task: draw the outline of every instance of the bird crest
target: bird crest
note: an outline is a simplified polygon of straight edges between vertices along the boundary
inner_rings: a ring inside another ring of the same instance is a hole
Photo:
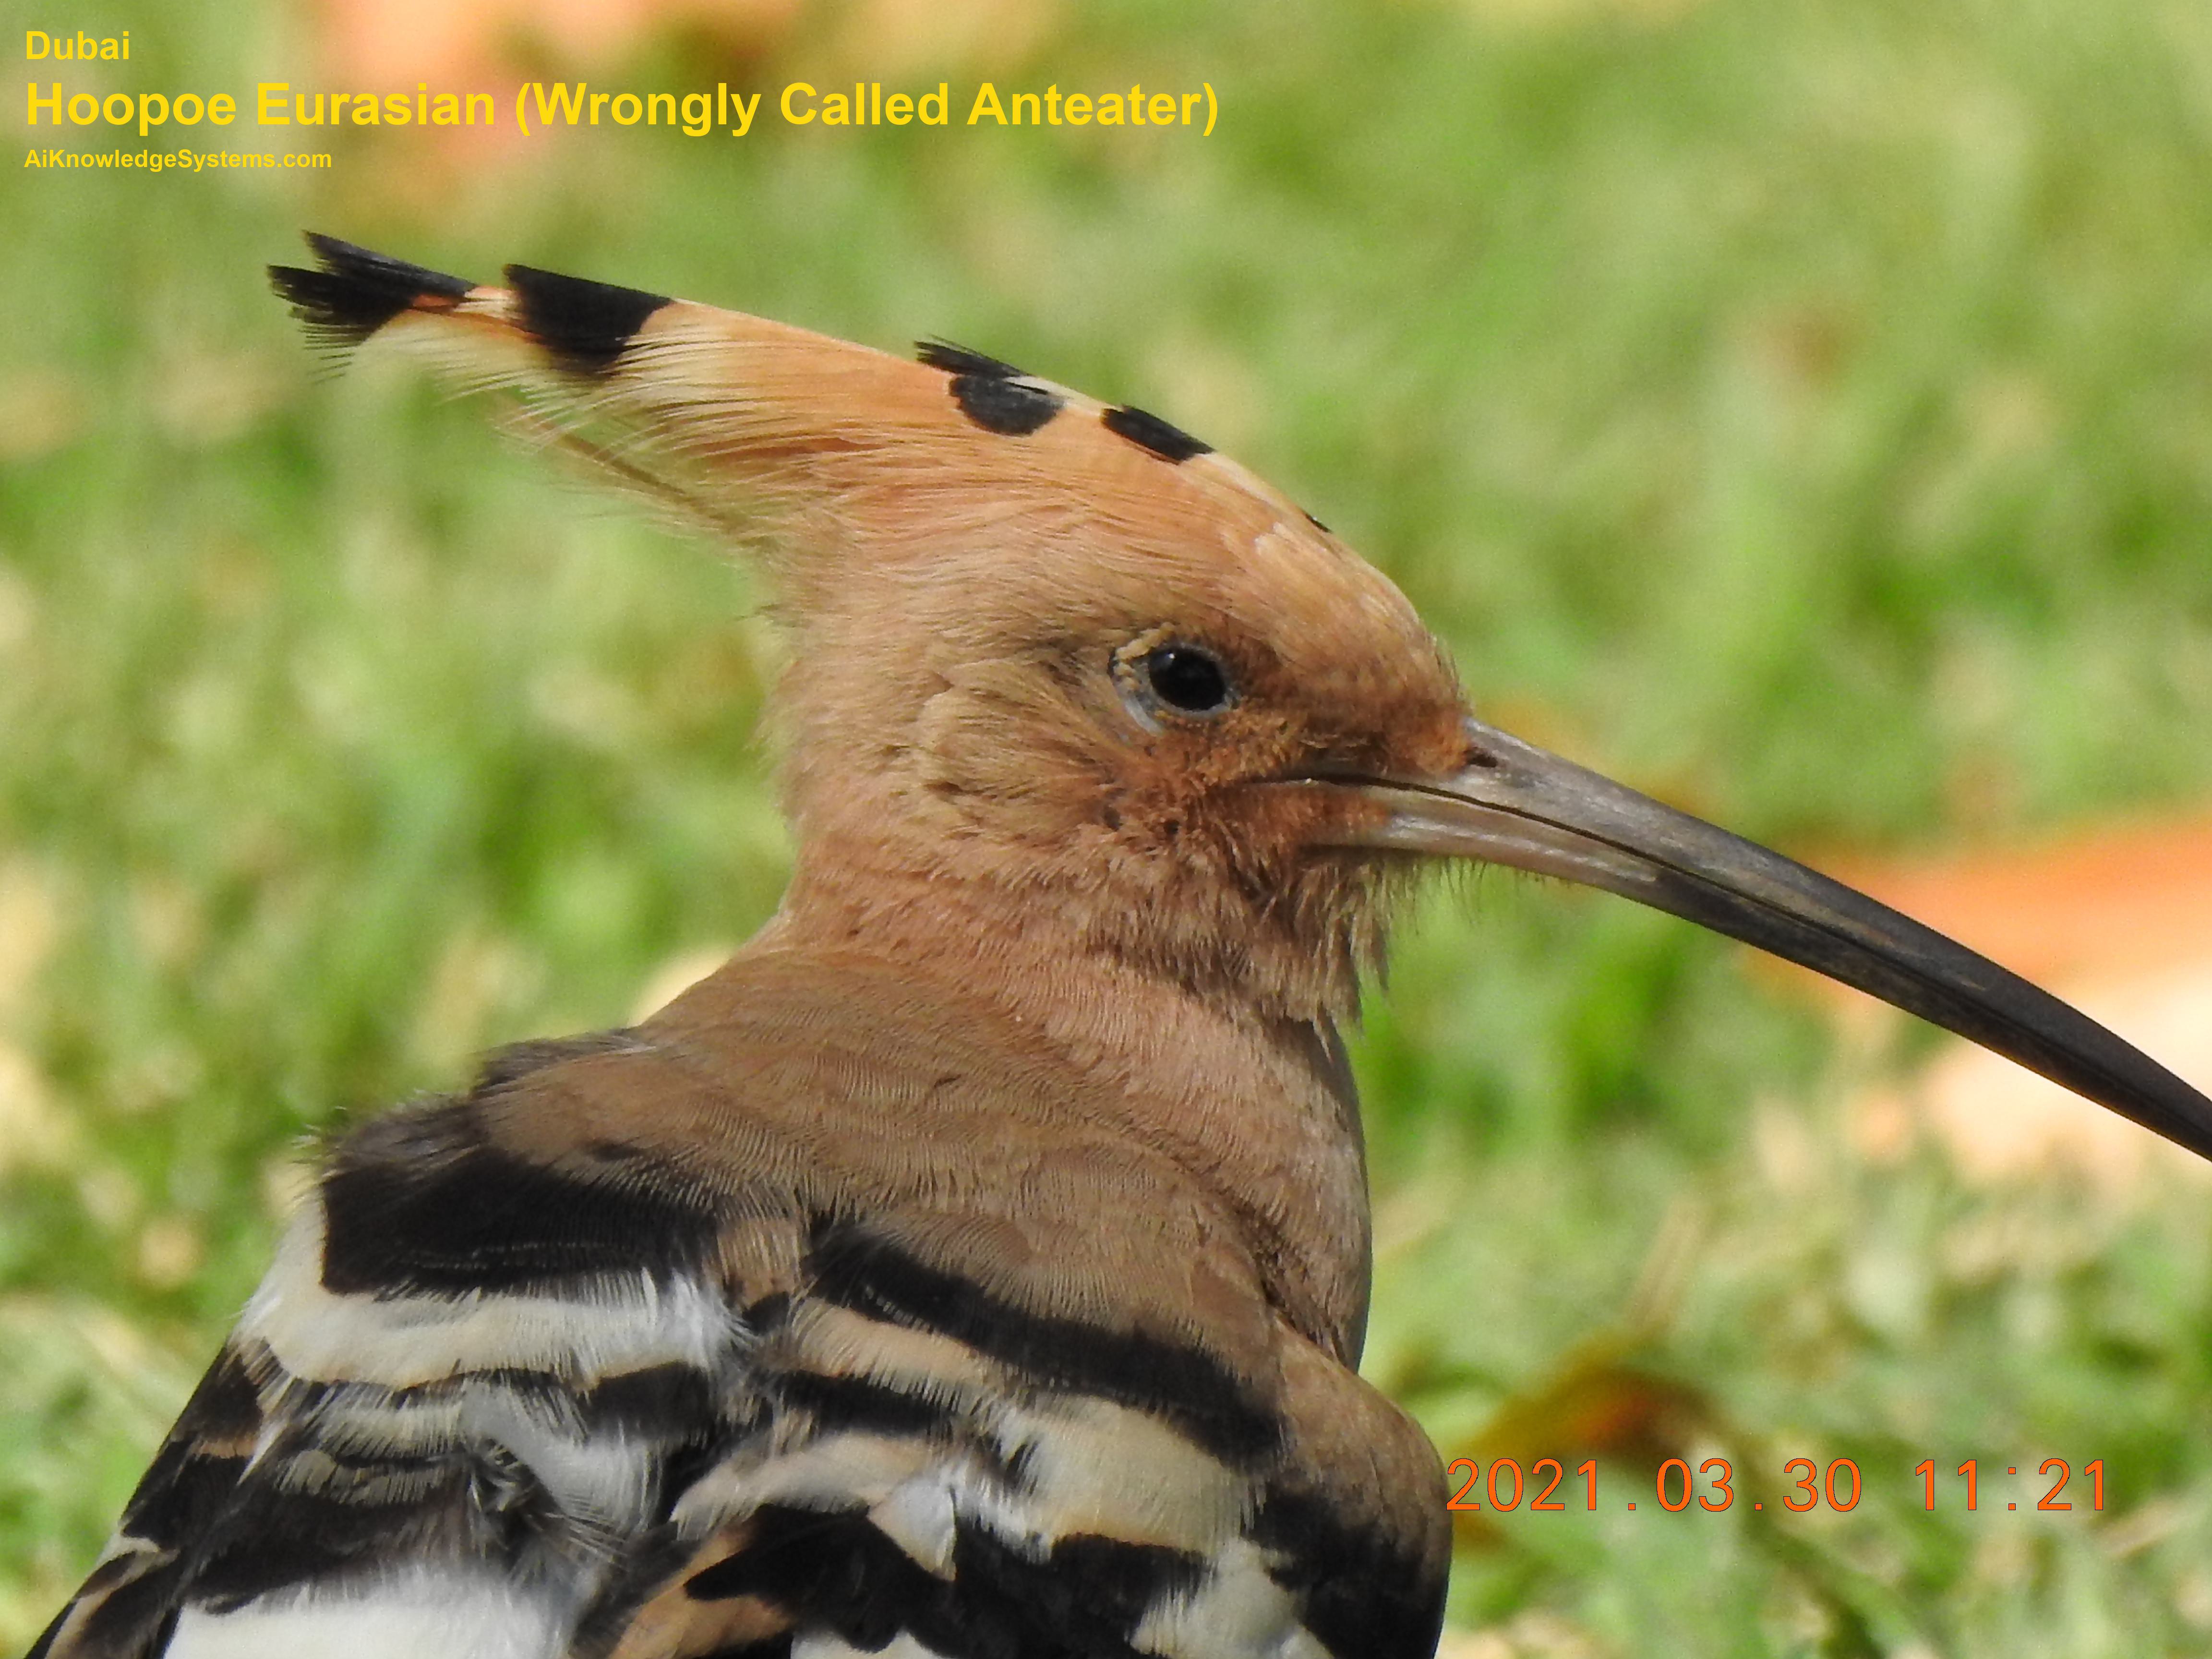
[[[789,804],[802,844],[798,897],[875,878],[883,890],[916,878],[1033,926],[1051,912],[1090,945],[1213,994],[1305,1019],[1351,1014],[1360,969],[1379,958],[1392,858],[1333,850],[1317,817],[1379,816],[1358,800],[1271,793],[1257,787],[1317,773],[1449,772],[1463,753],[1463,699],[1447,655],[1396,587],[1280,493],[1204,443],[1139,407],[1106,404],[964,347],[929,342],[914,361],[720,308],[511,265],[503,287],[483,287],[316,236],[319,270],[277,269],[276,284],[322,341],[419,351],[459,386],[511,392],[529,430],[757,558],[773,583],[792,654],[778,696]]]

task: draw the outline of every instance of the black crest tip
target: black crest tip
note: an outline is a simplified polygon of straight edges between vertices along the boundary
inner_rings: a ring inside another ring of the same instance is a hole
[[[1107,409],[1101,417],[1103,424],[1110,431],[1163,459],[1177,464],[1211,452],[1212,447],[1144,410],[1129,404]]]
[[[1003,380],[1022,378],[1024,371],[1001,360],[945,340],[933,339],[916,343],[917,360],[924,365],[957,376],[972,376]]]
[[[518,301],[521,325],[563,368],[594,374],[611,368],[649,317],[671,302],[671,297],[571,276],[515,264],[506,268],[505,276]]]
[[[406,262],[323,234],[308,233],[305,238],[319,266],[313,270],[278,265],[267,268],[272,287],[313,336],[339,345],[359,344],[393,317],[427,296],[452,301],[465,297],[474,286],[467,280]]]

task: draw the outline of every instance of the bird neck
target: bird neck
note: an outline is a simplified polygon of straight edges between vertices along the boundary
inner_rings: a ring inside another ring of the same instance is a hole
[[[1355,1086],[1332,1012],[1314,1006],[1298,1014],[1186,983],[1117,950],[1099,948],[1080,915],[982,884],[903,874],[872,863],[863,850],[810,846],[775,919],[746,946],[738,961],[760,963],[785,952],[811,959],[866,960],[1009,1024],[1057,1056],[1087,1097],[1115,1103],[1118,1129],[1176,1162],[1206,1188],[1247,1237],[1284,1316],[1323,1349],[1356,1364],[1366,1316],[1370,1264],[1364,1147]]]

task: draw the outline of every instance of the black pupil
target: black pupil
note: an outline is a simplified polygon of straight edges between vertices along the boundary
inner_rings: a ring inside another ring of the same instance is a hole
[[[1167,646],[1152,652],[1145,659],[1147,677],[1156,696],[1171,707],[1189,713],[1211,713],[1224,706],[1230,696],[1226,675],[1218,661],[1205,651],[1188,646]]]

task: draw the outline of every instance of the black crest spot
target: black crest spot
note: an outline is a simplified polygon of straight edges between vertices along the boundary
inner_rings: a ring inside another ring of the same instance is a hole
[[[518,264],[507,266],[504,276],[519,299],[522,325],[564,368],[586,374],[602,373],[613,365],[648,318],[671,301],[669,296],[597,283]]]
[[[1212,451],[1212,447],[1139,407],[1126,405],[1108,409],[1101,417],[1106,428],[1164,459],[1177,464]]]
[[[1064,407],[1064,400],[1055,392],[1026,380],[1021,371],[1000,360],[945,342],[922,342],[918,349],[921,362],[953,375],[948,389],[965,416],[983,429],[1003,435],[1027,436],[1047,424]]]
[[[1050,390],[1021,381],[975,375],[960,375],[950,381],[950,391],[963,413],[978,426],[995,434],[1012,436],[1027,436],[1049,422],[1063,406],[1063,400]]]
[[[393,317],[426,296],[458,301],[475,286],[465,279],[433,270],[319,234],[308,233],[305,238],[320,268],[312,270],[274,264],[267,269],[272,289],[320,343],[345,346],[359,344]]]

